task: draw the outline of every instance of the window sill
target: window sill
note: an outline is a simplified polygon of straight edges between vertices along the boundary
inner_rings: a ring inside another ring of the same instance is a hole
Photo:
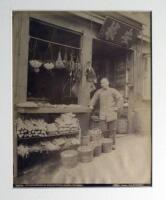
[[[33,114],[33,113],[35,114],[40,113],[38,114],[51,113],[66,113],[70,112],[75,113],[90,113],[91,111],[92,110],[88,107],[80,105],[58,105],[54,106],[55,105],[47,107],[45,106],[40,106],[32,108],[33,107],[16,107],[17,112],[22,113],[28,113]]]

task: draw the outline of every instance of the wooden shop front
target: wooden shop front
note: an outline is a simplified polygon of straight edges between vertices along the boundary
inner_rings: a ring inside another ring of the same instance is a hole
[[[13,97],[14,119],[16,120],[21,117],[23,119],[43,119],[48,123],[52,123],[54,119],[65,113],[75,113],[80,122],[81,134],[86,134],[89,126],[91,111],[88,106],[90,98],[94,92],[91,88],[92,83],[87,81],[86,74],[88,63],[92,64],[94,70],[98,81],[103,77],[107,77],[110,81],[110,85],[120,91],[124,98],[126,107],[125,113],[121,120],[125,119],[126,133],[130,128],[131,114],[133,109],[132,105],[136,96],[133,89],[136,78],[134,69],[138,69],[141,56],[138,51],[142,48],[142,39],[136,39],[129,48],[116,42],[107,41],[98,36],[105,20],[94,17],[75,12],[13,12]],[[16,130],[16,124],[14,120],[13,132],[14,144],[14,176],[16,177],[18,173],[17,151],[18,141]],[[126,19],[128,27],[138,30],[142,29],[141,23],[134,23],[134,27],[132,21]],[[72,70],[72,66],[77,66],[77,70]],[[96,89],[100,86],[96,83]],[[114,15],[113,19],[117,19]]]

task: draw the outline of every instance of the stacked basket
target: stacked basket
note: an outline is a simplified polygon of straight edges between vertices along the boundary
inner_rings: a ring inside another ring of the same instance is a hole
[[[101,155],[101,153],[107,153],[111,152],[112,148],[112,140],[109,138],[104,138],[103,139],[101,130],[97,128],[96,128],[94,129],[89,130],[87,135],[83,135],[81,138],[81,146],[78,147],[77,151],[75,150],[70,151],[72,150],[65,151],[61,153],[61,157],[63,166],[68,168],[75,167],[77,164],[78,159],[81,163],[90,162],[94,159],[93,158]],[[64,155],[69,155],[70,153],[70,156],[66,156]]]

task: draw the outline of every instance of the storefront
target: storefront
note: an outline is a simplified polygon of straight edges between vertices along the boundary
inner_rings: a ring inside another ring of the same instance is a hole
[[[13,16],[13,89],[14,119],[30,120],[42,120],[50,125],[56,119],[66,113],[74,113],[79,120],[80,126],[80,130],[74,137],[79,140],[80,136],[85,134],[89,128],[91,111],[88,106],[90,98],[99,86],[99,81],[102,77],[106,77],[110,80],[110,85],[120,91],[124,98],[124,112],[119,120],[119,133],[130,133],[142,131],[151,130],[137,121],[140,120],[139,115],[147,114],[150,117],[150,93],[146,94],[151,88],[144,87],[150,84],[150,77],[147,77],[150,72],[150,43],[144,40],[144,38],[135,32],[142,33],[142,24],[114,13],[109,16],[110,21],[123,27],[121,31],[126,31],[126,28],[130,27],[135,35],[135,39],[129,35],[128,40],[132,43],[128,46],[120,43],[110,38],[105,39],[101,34],[106,25],[105,21],[106,19],[102,12],[97,15],[96,13],[90,14],[83,12],[15,12]],[[16,125],[14,122],[14,175],[18,175],[17,149],[17,145],[29,143],[30,140],[18,140],[16,132]],[[94,81],[88,81],[87,76],[87,68],[91,64],[96,74],[97,83]],[[34,141],[32,135],[30,143],[34,143],[42,133],[38,132]],[[133,123],[134,119],[138,122]],[[143,73],[143,70],[148,73]]]

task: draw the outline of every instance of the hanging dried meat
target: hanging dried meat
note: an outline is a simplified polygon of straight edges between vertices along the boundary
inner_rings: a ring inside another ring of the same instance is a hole
[[[69,65],[68,61],[67,50],[65,48],[65,52],[63,62],[65,68],[68,68],[68,63]]]
[[[93,68],[92,67],[91,63],[89,62],[87,63],[86,72],[86,78],[88,82],[91,82],[96,83],[97,81],[96,74]]]

